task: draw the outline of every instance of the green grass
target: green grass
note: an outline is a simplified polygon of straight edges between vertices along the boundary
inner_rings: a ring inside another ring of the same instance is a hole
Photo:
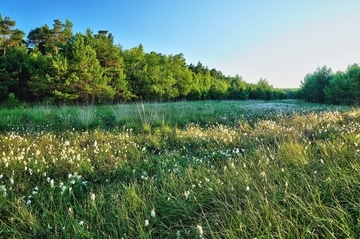
[[[225,101],[221,102],[189,102],[78,107],[72,106],[50,107],[38,106],[33,109],[1,110],[0,115],[5,119],[0,126],[0,238],[230,238],[360,238],[360,113],[358,109],[299,103],[293,101],[273,102],[249,101],[245,102]]]

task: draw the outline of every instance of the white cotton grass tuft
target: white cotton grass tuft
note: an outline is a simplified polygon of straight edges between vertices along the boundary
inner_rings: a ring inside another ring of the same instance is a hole
[[[150,213],[150,216],[154,218],[155,218],[156,215],[155,210],[154,208],[153,208]]]
[[[189,199],[188,198],[190,194],[190,191],[185,191],[184,193],[185,199]]]
[[[93,193],[91,193],[90,197],[91,201],[93,201],[94,202],[96,198],[95,194]]]
[[[149,226],[149,220],[146,219],[144,223],[145,228],[146,227]]]
[[[7,196],[7,190],[5,185],[0,185],[0,194],[2,191],[3,196]]]
[[[204,235],[203,234],[203,230],[202,226],[198,225],[196,227],[200,236]]]

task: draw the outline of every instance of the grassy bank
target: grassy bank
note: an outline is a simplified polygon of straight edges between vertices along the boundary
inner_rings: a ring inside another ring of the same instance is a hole
[[[1,153],[0,168],[0,235],[5,238],[49,238],[278,238],[360,238],[360,111],[356,109],[300,104],[296,102],[226,102],[183,102],[168,104],[149,104],[78,107],[59,107],[39,106],[32,109],[0,111],[2,118],[0,140]]]

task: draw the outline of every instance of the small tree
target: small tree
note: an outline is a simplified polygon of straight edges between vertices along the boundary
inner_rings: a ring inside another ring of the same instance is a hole
[[[19,100],[16,98],[14,93],[9,93],[7,101],[4,104],[4,106],[9,109],[12,109],[17,107],[21,104],[19,104]]]

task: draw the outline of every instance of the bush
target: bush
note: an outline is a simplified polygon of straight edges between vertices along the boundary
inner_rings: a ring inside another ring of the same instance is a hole
[[[20,102],[19,101],[16,97],[14,93],[9,93],[7,101],[4,104],[4,106],[9,109],[13,109],[20,106]]]

